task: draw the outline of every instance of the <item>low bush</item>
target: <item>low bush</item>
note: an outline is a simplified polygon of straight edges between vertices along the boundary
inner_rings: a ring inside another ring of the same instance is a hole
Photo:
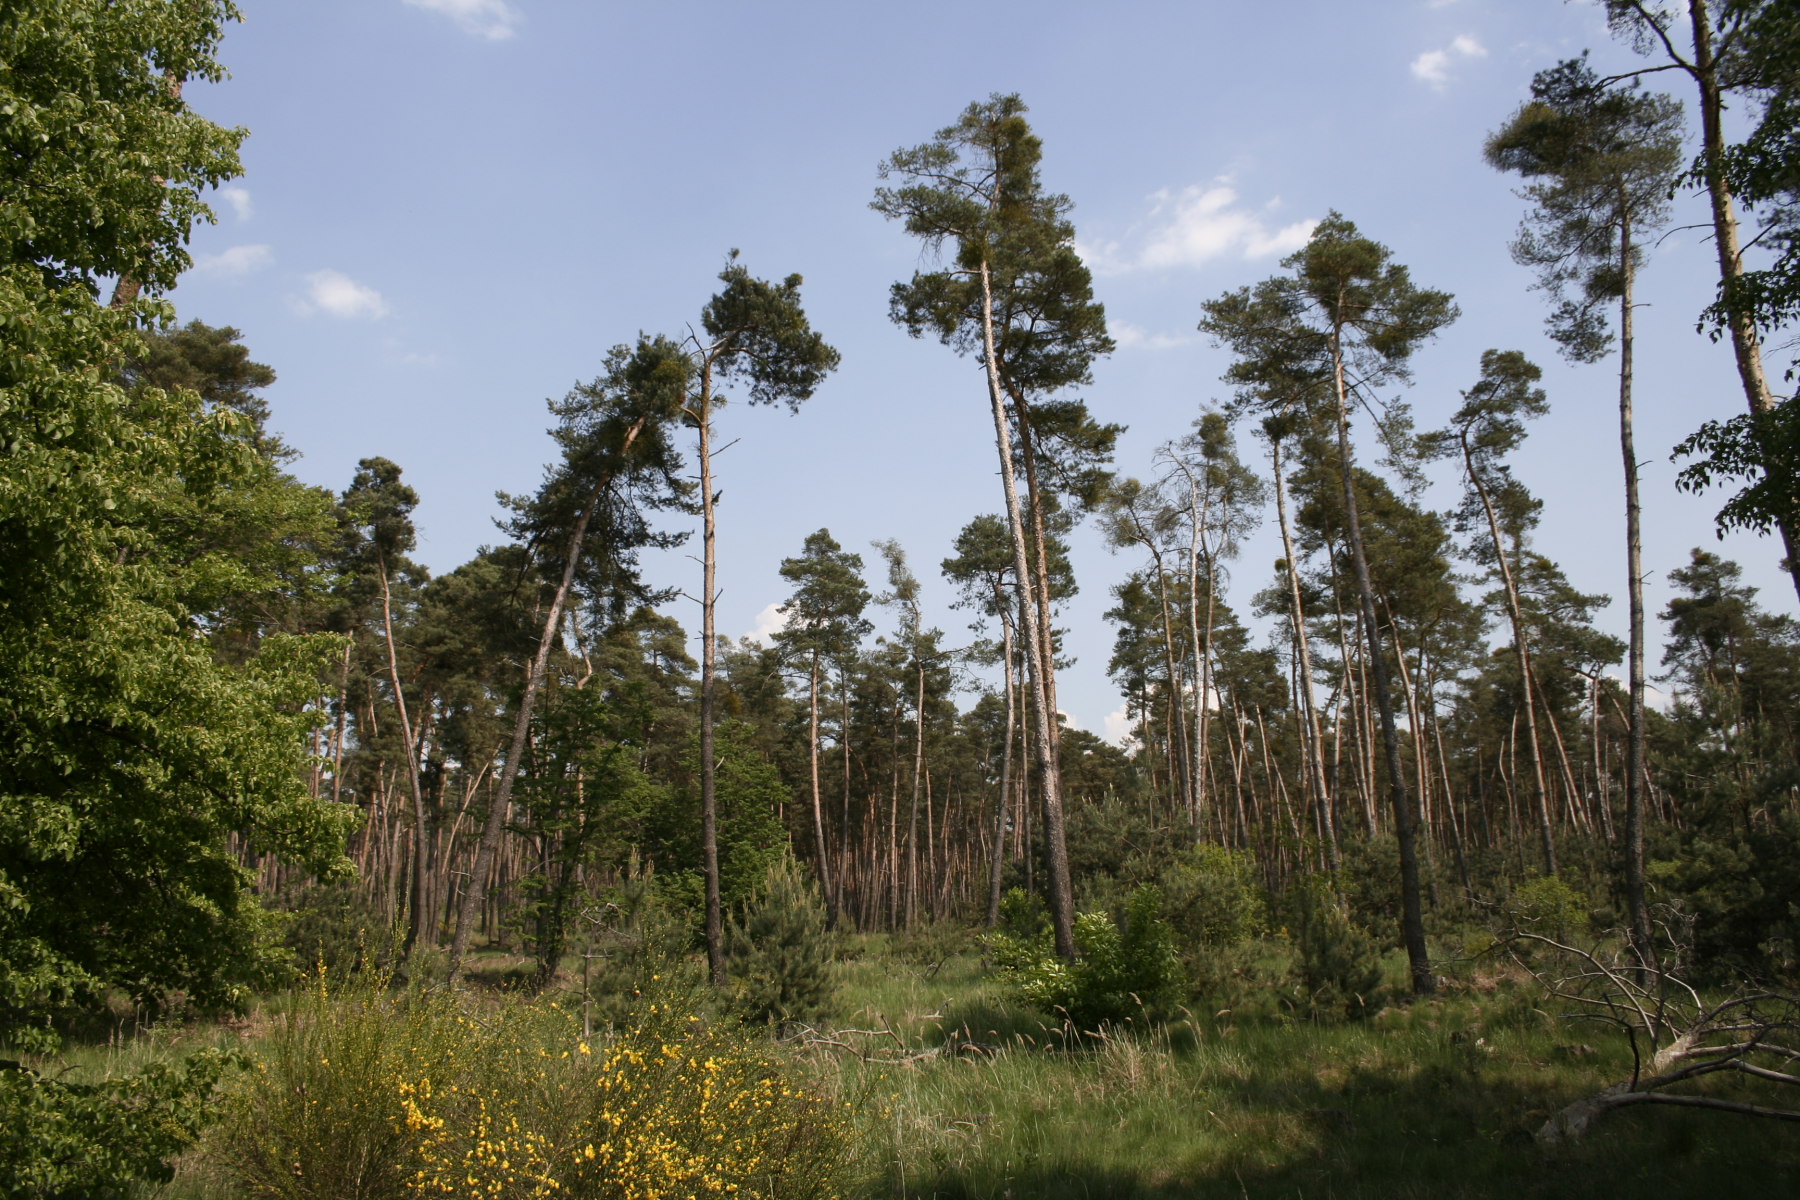
[[[235,1057],[208,1051],[190,1055],[182,1064],[152,1063],[130,1074],[87,1083],[42,1074],[14,1061],[0,1061],[0,1196],[22,1200],[133,1194],[141,1185],[167,1183],[175,1174],[170,1162],[193,1144],[213,1118],[216,1083]]]
[[[1047,922],[1025,936],[1013,931],[1029,929],[1039,913],[1020,892],[1006,899],[1007,925],[990,938],[991,952],[1002,977],[1019,999],[1045,1011],[1062,1013],[1078,1028],[1089,1030],[1143,1016],[1154,1018],[1164,1015],[1180,996],[1185,977],[1171,926],[1161,915],[1162,895],[1154,886],[1146,885],[1134,890],[1117,920],[1102,911],[1078,914],[1074,930],[1078,959],[1071,965],[1055,954]]]
[[[417,1194],[490,1198],[566,1196],[629,1200],[733,1192],[797,1200],[833,1195],[849,1157],[845,1121],[768,1041],[729,1024],[709,1024],[663,1004],[648,1004],[610,1030],[585,1038],[580,1014],[545,1000],[487,999],[481,1009],[446,991],[383,990],[369,974],[342,992],[317,984],[265,1042],[266,1053],[234,1100],[212,1144],[213,1160],[244,1194],[290,1200],[368,1200]]]
[[[1295,969],[1303,988],[1301,1010],[1314,1019],[1332,1020],[1365,1016],[1374,1011],[1382,983],[1380,947],[1372,937],[1352,920],[1324,877],[1314,876],[1297,883],[1290,897],[1296,954]]]
[[[828,927],[827,911],[815,887],[790,856],[772,864],[758,893],[743,906],[741,916],[730,922],[726,949],[731,1008],[748,1023],[772,1027],[779,1034],[798,1024],[814,1023],[832,1012],[838,984],[834,953],[836,937]]]

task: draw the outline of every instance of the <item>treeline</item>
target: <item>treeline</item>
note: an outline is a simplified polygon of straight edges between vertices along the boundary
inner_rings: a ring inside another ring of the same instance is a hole
[[[1644,612],[1633,415],[1633,290],[1680,188],[1703,192],[1720,252],[1720,286],[1701,319],[1732,345],[1748,414],[1696,431],[1683,486],[1742,481],[1720,521],[1785,535],[1793,512],[1789,401],[1773,394],[1760,347],[1792,314],[1791,33],[1779,5],[1608,6],[1616,27],[1696,87],[1697,153],[1690,158],[1678,101],[1572,60],[1542,73],[1484,146],[1490,163],[1525,180],[1526,223],[1513,254],[1540,273],[1559,351],[1618,369],[1628,638],[1593,627],[1604,597],[1579,593],[1531,541],[1544,512],[1507,462],[1550,402],[1522,352],[1489,351],[1445,427],[1420,431],[1398,400],[1413,355],[1462,311],[1335,212],[1271,278],[1203,301],[1189,315],[1231,355],[1226,403],[1170,430],[1147,479],[1120,478],[1111,463],[1121,431],[1082,398],[1113,341],[1074,242],[1071,201],[1044,186],[1041,147],[1018,96],[996,96],[881,164],[872,206],[936,254],[889,294],[894,323],[981,363],[1002,494],[944,547],[844,546],[822,527],[783,561],[786,627],[765,646],[717,637],[713,453],[741,406],[803,406],[839,363],[802,304],[800,278],[761,279],[733,254],[686,334],[624,343],[550,410],[555,456],[537,489],[503,497],[503,541],[438,576],[413,561],[415,496],[397,463],[368,457],[340,490],[300,485],[261,396],[274,377],[228,329],[176,324],[166,303],[207,190],[236,175],[239,138],[189,110],[180,83],[222,77],[214,55],[231,7],[142,3],[20,7],[0,21],[20,50],[0,66],[0,132],[14,156],[0,269],[0,696],[0,1008],[11,1035],[54,1042],[54,1020],[122,991],[144,1004],[230,1005],[291,967],[276,909],[331,910],[364,927],[397,929],[404,956],[445,948],[452,978],[486,945],[530,953],[547,980],[620,879],[645,880],[688,914],[720,980],[728,917],[788,855],[806,865],[838,926],[890,930],[940,918],[993,921],[1009,887],[1043,896],[1057,953],[1074,957],[1076,907],[1107,904],[1196,842],[1247,850],[1272,893],[1322,874],[1340,905],[1409,953],[1416,989],[1434,986],[1427,935],[1534,874],[1570,881],[1649,954],[1651,922],[1691,921],[1712,962],[1767,969],[1791,963],[1796,868],[1793,623],[1760,610],[1732,564],[1696,551],[1665,614]],[[1097,521],[1121,556],[1112,669],[1135,725],[1129,746],[1114,746],[1058,720],[1059,608],[1078,586],[1068,536],[1078,522]],[[674,581],[644,579],[638,554],[697,535],[699,638],[662,613]],[[1272,517],[1285,551],[1268,577],[1235,561],[1244,533]],[[961,596],[958,615],[924,611],[918,577],[934,559]],[[1440,460],[1462,481],[1450,513],[1425,507],[1424,470]],[[1729,98],[1755,117],[1744,141],[1727,143],[1719,116]],[[1652,670],[1676,697],[1666,714],[1644,703]],[[1659,614],[1671,640],[1660,665],[1645,650]],[[1738,249],[1756,239],[1771,253],[1753,270]]]

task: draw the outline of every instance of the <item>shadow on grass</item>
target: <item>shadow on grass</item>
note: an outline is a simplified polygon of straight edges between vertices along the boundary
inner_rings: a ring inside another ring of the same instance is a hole
[[[1611,1114],[1578,1145],[1545,1151],[1530,1136],[1552,1112],[1581,1095],[1553,1077],[1537,1085],[1478,1079],[1472,1071],[1438,1061],[1404,1077],[1352,1070],[1330,1087],[1289,1075],[1221,1081],[1175,1116],[1189,1130],[1150,1137],[1141,1117],[1124,1116],[1111,1126],[1043,1104],[1015,1111],[1005,1153],[939,1154],[931,1166],[909,1161],[905,1183],[890,1166],[882,1189],[887,1195],[975,1200],[1102,1200],[1106,1198],[1270,1198],[1534,1200],[1544,1198],[1644,1195],[1666,1200],[1800,1194],[1800,1128],[1717,1113],[1638,1109]],[[1728,1089],[1737,1098],[1759,1099],[1757,1086]]]

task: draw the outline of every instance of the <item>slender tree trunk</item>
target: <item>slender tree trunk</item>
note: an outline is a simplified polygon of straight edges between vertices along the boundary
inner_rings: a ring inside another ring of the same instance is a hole
[[[1723,105],[1712,42],[1708,0],[1687,0],[1695,57],[1688,70],[1698,84],[1702,122],[1702,154],[1721,280],[1721,295],[1726,307],[1735,362],[1750,413],[1758,417],[1773,410],[1774,402],[1762,363],[1760,341],[1753,322],[1737,297],[1744,268],[1732,197],[1724,168],[1725,143],[1722,128]],[[1793,519],[1784,516],[1778,523],[1784,547],[1785,566],[1800,597],[1800,562]]]
[[[1017,574],[1022,589],[1022,631],[1031,668],[1032,700],[1043,802],[1050,905],[1056,951],[1064,959],[1074,959],[1072,882],[1069,875],[1056,739],[1051,729],[1056,719],[1050,673],[1053,665],[1045,652],[1050,640],[1040,625],[1038,608],[1031,593],[1043,585],[1034,586],[1015,478],[1004,395],[999,375],[993,327],[990,273],[985,259],[981,265],[984,352],[1001,474]]]
[[[716,534],[715,499],[710,461],[711,367],[710,356],[703,366],[701,392],[695,414],[703,515],[702,672],[700,703],[701,830],[705,897],[704,933],[706,944],[709,978],[715,987],[725,983],[720,895],[720,875],[717,836],[715,736],[716,672]]]
[[[1314,776],[1331,870],[1334,874],[1340,869],[1340,852],[1331,816],[1332,801],[1327,784],[1323,752],[1322,733],[1316,707],[1308,636],[1293,544],[1287,519],[1279,440],[1271,439],[1272,465],[1279,523],[1287,568],[1294,639],[1301,673],[1300,686],[1304,707],[1306,739],[1306,759]]]
[[[1625,843],[1627,916],[1636,952],[1645,962],[1653,961],[1654,951],[1645,891],[1643,781],[1646,769],[1645,724],[1645,631],[1638,466],[1635,454],[1633,416],[1633,303],[1634,281],[1631,226],[1621,204],[1620,258],[1621,262],[1620,357],[1620,439],[1625,478],[1629,621],[1629,701]]]
[[[1003,624],[1003,672],[1005,683],[1005,711],[1004,744],[999,794],[996,810],[993,859],[991,867],[986,925],[991,929],[998,925],[1006,838],[1007,810],[1012,790],[1013,742],[1016,715],[1016,701],[1014,684],[1013,643],[1012,625],[1003,588],[996,583],[995,592],[996,609]]]
[[[354,631],[346,641],[342,658],[340,685],[338,692],[338,711],[333,743],[333,782],[332,799],[334,803],[341,802],[342,763],[347,721],[347,689],[352,649],[354,645]]]
[[[1509,617],[1512,625],[1526,722],[1528,750],[1533,772],[1533,795],[1546,874],[1557,874],[1556,853],[1533,699],[1532,672],[1526,637],[1526,628],[1516,583],[1490,494],[1475,465],[1465,430],[1460,436],[1466,471],[1480,498],[1489,528],[1507,599]],[[1632,478],[1627,487],[1635,494],[1635,466],[1634,462],[1627,469]]]
[[[384,556],[377,548],[377,559],[381,582],[384,640],[388,659],[389,675],[400,724],[413,808],[413,826],[408,928],[402,953],[410,957],[425,922],[428,879],[426,865],[425,809],[418,768],[418,749],[414,738],[397,665],[397,652],[394,642],[389,579]]]
[[[914,639],[918,686],[915,712],[916,718],[915,759],[910,802],[906,853],[905,924],[910,929],[914,924],[917,912],[918,870],[918,833],[921,786],[924,774],[925,694],[925,669],[923,661],[917,654],[920,621],[915,609],[914,620]]]
[[[1404,940],[1409,960],[1413,989],[1418,995],[1435,992],[1423,927],[1419,875],[1412,816],[1402,766],[1387,670],[1376,613],[1374,594],[1363,546],[1353,476],[1340,330],[1333,328],[1331,346],[1341,475],[1347,534],[1367,638],[1369,667],[1380,721],[1401,870]]]
[[[811,795],[817,869],[821,885],[829,903],[832,925],[837,925],[839,907],[829,865],[823,819],[819,763],[819,692],[820,654],[816,646],[813,651],[809,681],[809,738]]]
[[[488,892],[488,878],[500,843],[515,781],[526,749],[535,698],[546,675],[548,659],[581,555],[587,528],[613,477],[609,472],[593,489],[572,533],[563,573],[545,618],[538,647],[526,679],[509,748],[470,873],[470,885],[459,904],[446,981],[454,984],[461,971],[470,938]],[[624,459],[649,416],[641,417],[628,429],[619,452]],[[703,692],[703,712],[707,711]]]

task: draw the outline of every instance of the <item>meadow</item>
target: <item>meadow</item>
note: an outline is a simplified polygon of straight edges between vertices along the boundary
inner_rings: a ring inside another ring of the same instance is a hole
[[[944,924],[904,937],[870,934],[845,941],[833,1019],[773,1036],[711,1019],[713,1054],[758,1069],[771,1067],[829,1121],[769,1126],[775,1152],[799,1154],[802,1168],[759,1189],[772,1196],[1040,1198],[1163,1197],[1566,1197],[1640,1192],[1666,1198],[1792,1194],[1800,1176],[1800,1128],[1717,1113],[1643,1108],[1612,1113],[1575,1145],[1546,1149],[1532,1135],[1555,1110],[1630,1073],[1630,1047],[1608,1031],[1572,1025],[1524,971],[1476,962],[1448,972],[1438,999],[1400,1002],[1404,958],[1387,958],[1391,1000],[1362,1021],[1300,1019],[1252,988],[1242,1010],[1177,1011],[1172,1019],[1084,1032],[1019,1003],[995,976],[975,932]],[[484,955],[466,990],[388,988],[389,1008],[367,988],[321,994],[316,985],[265,997],[243,1018],[137,1025],[127,1011],[75,1030],[60,1055],[72,1078],[119,1073],[209,1047],[245,1056],[221,1085],[220,1118],[159,1195],[184,1200],[255,1196],[466,1194],[468,1188],[426,1187],[419,1122],[391,1092],[406,1076],[438,1073],[469,1044],[444,1031],[462,1021],[494,1030],[515,1060],[562,1064],[635,1035],[584,1030],[578,966],[553,990],[531,997],[514,986],[521,960]],[[510,1118],[548,1143],[580,1141],[575,1089],[593,1080],[538,1076],[525,1091],[444,1115],[497,1128]],[[299,1112],[336,1182],[326,1183],[321,1165],[246,1172],[244,1152]],[[690,973],[649,1005],[652,1044],[711,1002]],[[517,1138],[511,1163],[484,1176],[480,1195],[557,1195],[526,1178]],[[702,1177],[633,1186],[625,1171],[592,1195],[714,1195]],[[298,1108],[245,1107],[274,1071],[301,1100]],[[1767,1084],[1718,1081],[1706,1093],[1776,1104]],[[1277,937],[1264,942],[1264,967],[1278,966],[1284,947]],[[486,1075],[493,1087],[521,1090],[519,1073]],[[330,1041],[295,1044],[293,1030],[308,1026]],[[394,1171],[370,1170],[382,1153],[394,1155]],[[671,1119],[643,1109],[640,1125]]]

